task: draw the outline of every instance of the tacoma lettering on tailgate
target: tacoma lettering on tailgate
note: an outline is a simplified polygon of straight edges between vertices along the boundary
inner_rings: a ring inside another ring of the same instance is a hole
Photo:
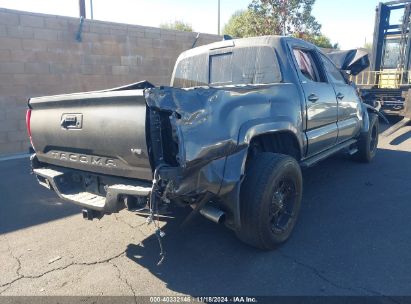
[[[113,167],[117,167],[117,165],[114,159],[112,159],[104,157],[88,155],[74,153],[60,152],[56,151],[52,151],[51,154],[53,158],[64,161],[68,161],[99,166]]]

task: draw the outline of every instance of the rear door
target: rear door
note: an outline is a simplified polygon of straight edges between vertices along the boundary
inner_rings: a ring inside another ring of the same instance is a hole
[[[307,126],[306,133],[308,141],[308,145],[307,156],[311,156],[327,149],[335,145],[338,134],[337,120],[338,116],[338,104],[333,86],[327,82],[321,60],[316,50],[305,47],[293,47],[292,51],[295,61],[299,77],[305,96],[306,101],[307,121]]]
[[[321,58],[324,64],[328,79],[334,86],[338,103],[338,119],[337,123],[338,129],[338,141],[339,143],[347,140],[356,135],[361,127],[361,122],[359,117],[361,102],[353,87],[349,85],[339,69],[338,70],[329,58],[322,54],[321,53]]]

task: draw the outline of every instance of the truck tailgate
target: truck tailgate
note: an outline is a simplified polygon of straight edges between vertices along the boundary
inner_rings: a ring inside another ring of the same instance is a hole
[[[112,175],[149,180],[153,179],[147,146],[146,129],[146,102],[144,96],[144,91],[140,90],[93,92],[35,98],[29,99],[29,106],[32,110],[30,124],[33,144],[39,161],[60,166],[98,173]]]

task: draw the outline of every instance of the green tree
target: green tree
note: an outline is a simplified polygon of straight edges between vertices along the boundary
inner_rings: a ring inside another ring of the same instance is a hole
[[[311,14],[312,8],[315,0],[253,0],[248,9],[242,11],[238,11],[233,14],[223,29],[223,33],[235,37],[246,37],[268,35],[288,35],[304,39],[320,47],[327,48],[338,48],[338,44],[332,45],[330,39],[320,33],[321,26]]]
[[[241,38],[246,37],[258,36],[255,27],[255,23],[264,23],[264,19],[260,16],[249,9],[245,10],[236,11],[230,18],[228,22],[223,29],[223,33],[229,35],[233,37],[237,37]]]
[[[291,35],[295,33],[305,33],[311,35],[319,35],[320,33],[321,26],[312,15],[312,10],[315,0],[253,0],[248,9],[266,20],[263,24],[254,23],[255,31],[261,35],[268,35],[272,34],[281,35]]]
[[[308,41],[318,46],[318,47],[327,48],[333,48],[333,46],[329,38],[321,34],[322,35],[317,35],[311,36],[306,40]]]
[[[193,30],[191,24],[186,23],[180,20],[177,20],[173,22],[164,23],[160,24],[160,28],[167,29],[183,31],[188,32],[192,32]]]
[[[300,34],[298,35],[293,35],[296,36],[298,38],[300,38],[312,43],[319,47],[323,48],[327,48],[331,49],[332,48],[337,49],[338,47],[338,43],[337,43],[333,45],[328,37],[322,34],[316,35]]]

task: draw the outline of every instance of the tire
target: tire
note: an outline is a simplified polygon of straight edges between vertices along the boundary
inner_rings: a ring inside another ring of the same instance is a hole
[[[369,131],[366,133],[361,133],[358,143],[358,152],[354,154],[354,158],[358,161],[368,163],[372,161],[376,154],[377,150],[378,143],[379,125],[378,115],[371,113],[369,115],[370,124],[369,127]]]
[[[250,160],[247,166],[245,177],[241,187],[240,196],[240,205],[241,229],[236,232],[239,239],[248,244],[255,247],[266,250],[274,249],[279,245],[283,243],[289,238],[294,227],[300,210],[303,186],[301,170],[299,165],[295,159],[287,155],[271,153],[260,153]]]

